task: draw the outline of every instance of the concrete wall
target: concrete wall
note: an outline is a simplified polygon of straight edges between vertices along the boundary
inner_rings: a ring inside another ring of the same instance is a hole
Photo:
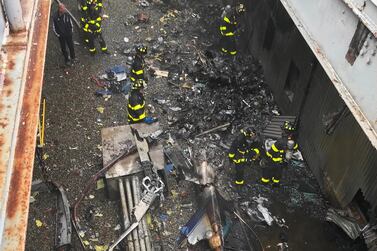
[[[265,79],[274,94],[276,100],[284,114],[291,115],[296,114],[300,116],[299,141],[306,160],[316,176],[323,190],[327,193],[334,203],[344,206],[351,202],[359,188],[365,197],[375,208],[377,204],[377,187],[376,183],[377,175],[377,153],[355,119],[346,107],[344,102],[298,30],[283,6],[278,0],[268,0],[264,1],[250,0],[246,3],[248,12],[244,19],[247,28],[241,43],[246,43],[247,47],[255,57],[261,60],[265,73]],[[327,134],[323,121],[327,115],[343,110],[332,134]]]

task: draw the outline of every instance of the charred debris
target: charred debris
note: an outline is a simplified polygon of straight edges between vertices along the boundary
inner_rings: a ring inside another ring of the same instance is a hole
[[[154,202],[144,224],[151,230],[154,250],[268,250],[287,250],[291,244],[288,234],[290,227],[277,208],[282,208],[291,213],[301,210],[322,220],[328,207],[312,175],[302,160],[295,160],[285,172],[285,182],[278,190],[258,184],[260,169],[259,162],[247,171],[248,184],[241,188],[235,188],[231,181],[232,170],[226,154],[236,133],[241,129],[253,125],[259,132],[260,140],[265,140],[269,133],[263,133],[270,123],[281,113],[276,105],[272,94],[264,82],[263,71],[258,61],[245,52],[234,57],[225,56],[217,51],[217,45],[199,38],[204,35],[214,42],[217,30],[207,30],[203,27],[216,27],[216,22],[202,17],[205,12],[210,16],[217,16],[221,11],[218,5],[206,5],[200,13],[191,8],[167,9],[159,21],[164,25],[157,38],[146,37],[145,41],[152,51],[146,60],[149,70],[149,81],[146,91],[148,112],[158,117],[163,133],[156,139],[164,145],[164,153],[167,161],[164,171],[166,175],[164,195]],[[98,244],[95,240],[101,235],[92,231],[89,223],[95,214],[99,214],[95,207],[84,204],[85,209],[78,210],[81,204],[107,172],[120,159],[137,152],[137,147],[129,142],[123,152],[89,179],[67,215],[68,202],[60,186],[46,179],[47,184],[53,184],[58,195],[58,209],[56,235],[56,250],[74,246],[71,240],[71,220],[78,240],[84,250],[130,249],[129,241],[135,241],[135,237],[125,239],[118,247],[111,246],[116,238]],[[108,99],[113,95],[127,95],[131,84],[127,81],[133,48],[128,44],[129,39],[124,37],[126,44],[122,50],[127,62],[123,65],[104,70],[92,79],[98,87],[95,95]],[[344,220],[338,211],[329,210],[326,220],[336,223],[353,239],[363,236],[371,247],[376,245],[375,229],[371,226],[361,228],[354,223]],[[150,20],[148,15],[141,11],[134,16],[127,17],[126,26],[149,24]],[[154,4],[140,0],[140,8],[151,8]],[[117,229],[117,236],[129,227],[124,222]],[[157,91],[152,87],[156,83],[164,87]],[[190,28],[183,32],[183,25]],[[182,39],[189,34],[189,39]]]

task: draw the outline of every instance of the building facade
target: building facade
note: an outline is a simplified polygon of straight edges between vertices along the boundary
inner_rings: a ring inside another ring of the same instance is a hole
[[[377,60],[375,56],[377,47],[373,19],[377,13],[377,7],[373,1],[355,1],[364,3],[364,13],[356,13],[348,0],[321,1],[271,0],[261,1],[251,0],[246,2],[247,14],[244,18],[247,27],[242,39],[243,47],[248,48],[255,57],[261,60],[265,72],[265,79],[274,94],[276,101],[285,115],[297,115],[299,119],[299,142],[307,163],[315,175],[321,187],[333,203],[343,207],[352,202],[356,195],[361,193],[365,200],[375,209],[377,205],[377,153],[376,149],[377,107]],[[364,21],[365,16],[369,17],[369,23]]]

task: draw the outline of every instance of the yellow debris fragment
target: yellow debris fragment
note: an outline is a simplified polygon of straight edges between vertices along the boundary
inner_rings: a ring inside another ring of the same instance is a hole
[[[37,227],[42,227],[43,225],[42,221],[41,221],[37,219],[36,221],[35,219],[35,223]]]
[[[105,108],[101,106],[100,106],[96,108],[98,112],[102,114],[104,112]]]
[[[49,157],[50,156],[46,153],[44,153],[43,158],[42,156],[43,160],[47,160]]]
[[[95,247],[94,247],[96,251],[104,251],[108,250],[108,245],[95,245]]]

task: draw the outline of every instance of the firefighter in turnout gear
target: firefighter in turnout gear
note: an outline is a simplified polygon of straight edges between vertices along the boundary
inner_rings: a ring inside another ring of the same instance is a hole
[[[134,85],[139,79],[146,80],[144,74],[144,68],[145,66],[144,55],[148,54],[147,53],[147,47],[143,45],[140,45],[135,48],[136,52],[131,68],[130,79]]]
[[[251,162],[257,160],[260,155],[259,144],[257,138],[256,131],[252,128],[246,128],[248,129],[241,130],[241,132],[232,143],[228,156],[230,160],[230,162],[234,164],[235,172],[235,179],[234,181],[236,185],[244,185],[244,171],[247,166],[251,165]]]
[[[295,140],[295,132],[296,130],[292,122],[285,121],[282,127],[283,132],[282,137],[273,144],[269,150],[266,150],[266,157],[268,161],[265,167],[263,168],[261,181],[263,184],[267,184],[271,182],[276,185],[279,185],[282,175],[283,168],[287,166],[287,163],[291,160],[293,152],[298,150],[298,145]]]
[[[101,49],[102,52],[108,54],[108,50],[102,34],[102,17],[96,8],[95,5],[91,4],[93,5],[88,5],[88,10],[84,13],[82,18],[81,21],[83,25],[83,29],[85,34],[85,38],[84,39],[88,46],[89,50],[89,51],[93,56],[96,52],[96,48],[94,42],[97,38],[98,39]]]
[[[102,17],[103,5],[102,0],[82,0],[80,1],[81,9],[81,17],[80,21],[81,23],[81,27],[84,28],[90,18],[90,11],[93,11],[92,15],[99,17],[100,17],[102,21]],[[84,30],[84,41],[87,46],[89,43],[89,36],[88,32]]]
[[[220,41],[221,51],[226,54],[232,55],[236,55],[237,51],[236,49],[235,32],[237,27],[237,23],[236,19],[235,12],[231,7],[230,5],[227,5],[222,15],[222,18],[220,26],[221,39]]]
[[[127,108],[128,114],[128,120],[129,124],[139,123],[143,122],[149,124],[153,123],[157,121],[157,118],[146,116],[145,105],[145,101],[143,93],[143,90],[144,80],[140,79],[134,82],[129,96]]]
[[[145,101],[142,89],[138,88],[137,88],[133,86],[129,96],[127,109],[128,111],[128,120],[129,124],[139,123],[143,121],[146,117],[145,106]]]

